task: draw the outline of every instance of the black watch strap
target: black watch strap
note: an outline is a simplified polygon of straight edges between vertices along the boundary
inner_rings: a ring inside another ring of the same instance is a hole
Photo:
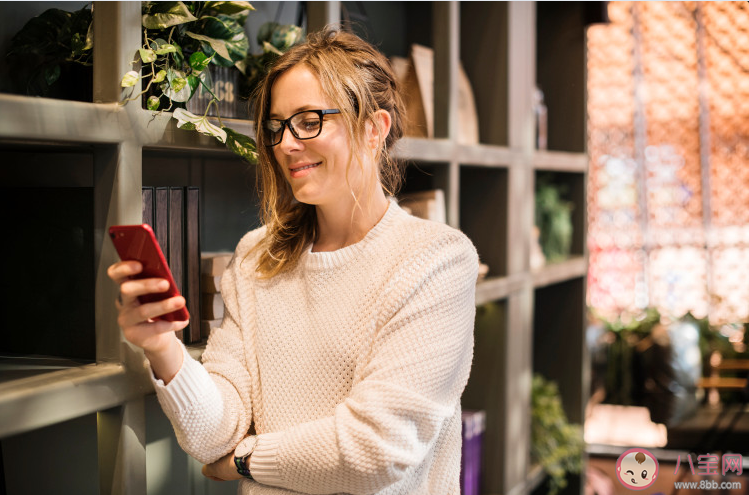
[[[246,478],[251,479],[249,480],[254,480],[247,466],[247,459],[252,455],[250,453],[243,457],[234,457],[235,465],[239,474]]]

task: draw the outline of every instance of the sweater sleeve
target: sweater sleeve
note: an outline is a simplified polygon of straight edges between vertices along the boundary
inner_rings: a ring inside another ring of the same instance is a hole
[[[185,351],[183,365],[176,376],[166,385],[160,380],[152,379],[161,405],[172,424],[180,446],[191,456],[203,463],[211,463],[234,449],[240,440],[247,435],[252,419],[251,383],[250,368],[247,363],[247,354],[242,332],[237,322],[239,309],[236,285],[236,271],[232,260],[222,277],[222,292],[225,308],[225,314],[220,327],[212,330],[202,358],[203,366]],[[252,310],[245,304],[243,310]],[[250,296],[242,300],[252,301]]]
[[[479,263],[475,249],[465,236],[456,232],[442,236],[394,273],[380,297],[379,319],[374,342],[348,397],[336,407],[333,416],[302,424],[285,431],[261,434],[251,459],[250,471],[258,482],[307,493],[372,493],[396,483],[419,466],[433,447],[446,421],[454,415],[469,375],[473,351],[473,329],[475,313],[475,285]]]

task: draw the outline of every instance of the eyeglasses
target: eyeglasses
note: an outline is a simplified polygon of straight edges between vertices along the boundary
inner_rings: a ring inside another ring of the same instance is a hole
[[[326,110],[308,110],[299,112],[284,120],[273,119],[265,120],[262,126],[265,138],[269,147],[275,146],[281,142],[283,136],[284,128],[288,127],[294,137],[300,140],[305,140],[314,138],[320,135],[322,128],[324,115],[335,114],[339,114],[341,110],[335,109],[328,109]]]

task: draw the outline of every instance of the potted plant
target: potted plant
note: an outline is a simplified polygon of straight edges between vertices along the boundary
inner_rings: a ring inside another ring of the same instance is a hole
[[[32,96],[42,96],[87,101],[92,101],[93,76],[92,67],[93,49],[92,11],[89,5],[79,10],[72,12],[52,8],[31,19],[11,39],[6,55],[10,88],[11,92]]]
[[[540,464],[548,475],[548,493],[553,495],[567,486],[567,473],[579,474],[582,468],[583,442],[582,429],[580,425],[569,423],[563,409],[557,384],[547,380],[539,374],[535,374],[532,381],[531,400],[531,460]]]
[[[303,31],[295,26],[282,26],[275,23],[265,23],[257,38],[264,48],[262,55],[249,54],[249,43],[243,28],[248,14],[254,8],[247,2],[231,1],[226,2],[143,2],[143,44],[136,54],[143,67],[142,71],[131,70],[121,79],[123,88],[133,87],[140,79],[144,84],[141,92],[123,99],[123,103],[147,95],[145,105],[148,110],[173,110],[179,128],[198,132],[215,137],[231,150],[253,164],[257,158],[255,143],[252,138],[223,125],[220,113],[216,112],[218,124],[211,122],[207,117],[222,99],[215,93],[209,65],[234,68],[241,73],[247,95],[262,77],[267,67],[277,56],[301,40]],[[202,115],[186,111],[186,103],[197,94],[202,95],[207,102]]]

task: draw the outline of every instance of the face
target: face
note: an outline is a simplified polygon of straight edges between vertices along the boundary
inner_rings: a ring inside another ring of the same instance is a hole
[[[647,451],[643,449],[631,449],[620,457],[617,464],[617,475],[621,483],[626,487],[632,490],[641,490],[650,486],[654,483],[657,476],[658,467],[657,462],[653,456]]]
[[[322,129],[320,135],[312,139],[302,140],[296,138],[286,126],[280,143],[273,147],[274,156],[286,179],[290,184],[296,199],[300,202],[320,206],[338,205],[342,206],[348,203],[351,197],[351,190],[358,191],[362,184],[364,174],[358,164],[353,162],[347,177],[347,168],[351,158],[351,146],[345,121],[340,114],[323,115]],[[271,102],[269,119],[286,119],[303,110],[317,110],[336,109],[335,105],[325,97],[319,79],[307,66],[300,64],[288,70],[278,77],[271,88]]]

